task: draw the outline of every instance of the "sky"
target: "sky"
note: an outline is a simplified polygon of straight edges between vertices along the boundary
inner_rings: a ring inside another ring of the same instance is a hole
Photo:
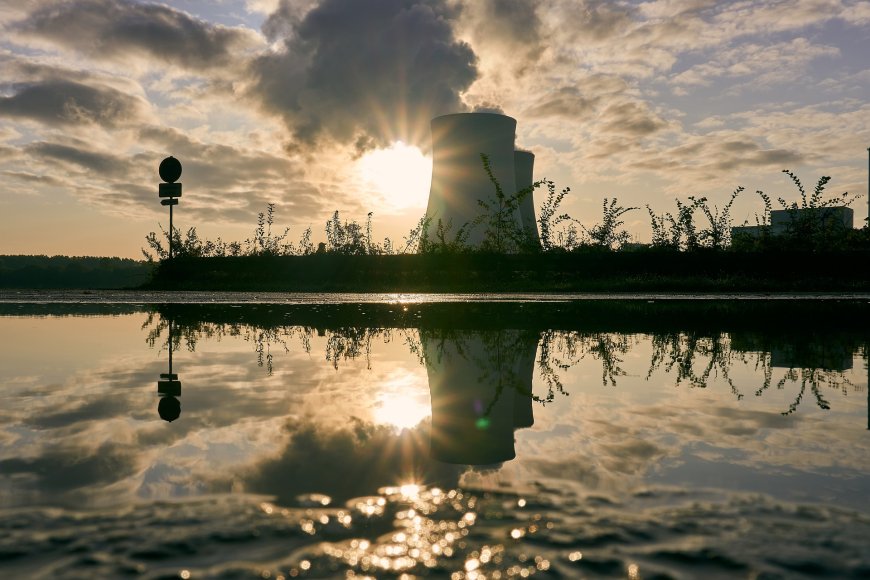
[[[183,195],[175,211],[175,225],[212,239],[243,240],[252,236],[258,213],[275,203],[275,226],[295,242],[309,226],[317,242],[334,210],[345,219],[363,222],[371,211],[374,236],[401,242],[425,211],[431,175],[429,122],[436,115],[474,111],[501,112],[517,120],[517,146],[535,152],[535,176],[572,189],[561,208],[589,228],[600,220],[602,199],[617,197],[620,206],[641,208],[625,215],[626,227],[637,242],[651,239],[647,204],[657,213],[675,210],[675,200],[702,195],[721,209],[738,186],[746,187],[731,211],[735,225],[754,223],[763,206],[756,190],[795,202],[800,194],[782,170],[795,171],[810,191],[822,175],[832,176],[827,192],[863,195],[854,205],[856,227],[867,217],[868,148],[870,143],[870,5],[867,0],[628,1],[572,0],[178,0],[163,3],[111,0],[0,0],[0,254],[95,255],[140,258],[146,234],[169,224],[157,195],[158,165],[169,154],[181,160]]]

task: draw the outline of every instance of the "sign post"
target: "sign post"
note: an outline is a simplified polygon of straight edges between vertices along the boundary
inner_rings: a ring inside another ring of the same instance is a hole
[[[179,161],[175,158],[171,156],[166,158],[160,163],[158,171],[161,178],[164,182],[159,184],[159,189],[158,194],[161,199],[161,205],[165,206],[169,206],[169,258],[172,259],[174,254],[173,249],[173,206],[178,205],[178,199],[182,194],[182,183],[176,183],[182,173],[182,167]]]
[[[181,410],[180,403],[178,399],[181,395],[181,383],[176,373],[173,373],[173,318],[170,317],[168,321],[168,353],[169,366],[168,373],[161,373],[157,384],[159,400],[158,405],[158,413],[162,419],[171,422],[179,417]]]

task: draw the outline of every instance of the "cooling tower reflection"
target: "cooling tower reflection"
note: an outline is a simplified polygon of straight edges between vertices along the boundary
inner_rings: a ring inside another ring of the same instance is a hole
[[[428,374],[432,406],[431,452],[434,459],[450,463],[482,465],[504,462],[514,458],[514,429],[532,426],[534,421],[532,407],[532,378],[538,338],[538,333],[520,330],[499,329],[488,331],[421,331],[420,335]]]

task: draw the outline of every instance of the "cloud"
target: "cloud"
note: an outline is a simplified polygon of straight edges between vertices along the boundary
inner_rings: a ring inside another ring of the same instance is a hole
[[[466,6],[465,10],[477,10],[483,18],[481,31],[508,43],[522,45],[538,44],[541,40],[540,29],[541,22],[538,16],[537,11],[540,4],[540,0],[483,0]]]
[[[10,178],[29,183],[53,186],[58,186],[64,184],[60,179],[45,175],[40,175],[23,171],[2,171],[0,174]],[[4,159],[2,148],[0,148],[0,160]]]
[[[772,149],[764,150],[756,147],[742,151],[736,151],[734,157],[723,159],[716,164],[716,168],[724,170],[729,170],[741,167],[752,167],[756,166],[779,167],[789,166],[803,162],[803,158],[798,152],[781,149]]]
[[[702,0],[690,2],[661,1],[647,2],[634,6],[623,3],[583,0],[570,0],[549,5],[542,18],[545,25],[543,32],[551,49],[558,55],[553,63],[565,66],[565,74],[570,75],[568,67],[602,70],[635,78],[654,79],[656,74],[667,73],[685,58],[690,62],[697,62],[695,55],[700,51],[739,51],[739,44],[748,38],[756,44],[761,41],[752,38],[760,34],[764,39],[775,33],[793,33],[810,27],[820,28],[827,22],[837,19],[853,18],[852,24],[860,25],[864,18],[861,10],[837,0],[822,0],[811,2],[788,0],[776,2],[758,1],[719,3]],[[787,59],[802,58],[802,47],[795,46],[800,54],[790,55],[787,49],[782,56]]]
[[[711,26],[719,31],[719,38],[734,38],[756,34],[769,34],[812,26],[819,27],[828,20],[839,18],[847,18],[851,12],[843,0],[778,0],[774,1],[746,0],[726,4],[710,21]]]
[[[81,143],[79,147],[47,142],[36,142],[25,147],[25,151],[31,155],[39,158],[45,163],[51,163],[57,161],[67,164],[72,164],[87,170],[92,171],[101,176],[115,176],[124,175],[129,169],[129,160],[124,157],[119,157],[109,153],[89,150]]]
[[[156,198],[157,166],[164,157],[173,155],[182,161],[184,172],[182,178],[185,194],[182,200],[185,214],[200,223],[239,223],[247,225],[255,223],[257,213],[263,211],[268,203],[275,203],[279,222],[292,218],[297,225],[323,219],[336,208],[355,208],[359,202],[350,192],[337,186],[327,196],[323,188],[330,187],[328,180],[309,176],[304,165],[282,154],[280,148],[271,145],[265,150],[259,142],[244,137],[219,143],[202,141],[189,132],[150,124],[136,126],[120,125],[108,134],[102,130],[106,126],[93,123],[78,125],[62,125],[67,134],[48,133],[19,146],[0,146],[0,175],[5,180],[14,180],[29,187],[54,186],[83,202],[97,205],[116,214],[141,216],[144,209],[156,212],[161,210]],[[4,113],[0,104],[0,119]]]
[[[753,43],[744,44],[724,50],[718,50],[710,61],[692,67],[676,75],[672,81],[682,85],[708,85],[716,78],[752,77],[752,85],[766,85],[777,82],[784,82],[798,79],[809,63],[818,58],[840,56],[837,47],[814,44],[804,38],[795,38],[790,41],[768,45]]]
[[[165,5],[117,0],[72,0],[60,3],[49,3],[13,25],[13,29],[23,35],[42,38],[62,47],[72,49],[98,60],[117,61],[130,56],[142,55],[167,63],[193,69],[225,67],[237,58],[236,53],[259,46],[260,42],[257,34],[249,29],[229,27],[208,23]]]
[[[372,4],[348,0],[325,0],[298,21],[270,17],[266,32],[272,34],[283,30],[287,35],[280,50],[260,57],[253,62],[254,82],[249,92],[265,111],[280,116],[291,131],[298,146],[309,146],[329,140],[343,144],[354,144],[358,151],[399,140],[428,147],[428,123],[434,115],[467,110],[461,96],[477,76],[476,57],[470,46],[455,38],[451,22],[457,13],[445,0],[386,0]]]
[[[46,79],[39,81],[16,83],[8,87],[12,92],[11,96],[0,97],[0,116],[31,119],[52,126],[86,125],[95,124],[110,127],[128,124],[143,117],[147,109],[146,103],[140,99],[110,87],[98,84],[87,84],[61,79]]]
[[[643,15],[651,19],[665,19],[672,18],[688,13],[692,13],[715,6],[715,0],[656,0],[641,4],[638,8]]]
[[[553,24],[561,24],[567,32],[579,40],[599,42],[624,34],[626,30],[634,25],[633,9],[621,3],[615,3],[604,0],[571,0],[558,3],[553,9],[551,13]]]
[[[19,148],[10,146],[0,145],[0,161],[4,162],[18,159],[22,156]]]
[[[86,492],[93,486],[109,485],[134,474],[137,469],[137,463],[135,450],[110,443],[106,443],[96,449],[85,449],[59,445],[50,446],[37,457],[29,458],[12,458],[0,460],[0,472],[19,481],[24,477],[28,481],[27,488],[38,488],[45,498],[76,491]]]
[[[840,16],[843,20],[845,22],[854,26],[860,26],[870,24],[870,5],[865,2],[860,2],[847,7],[843,11]]]
[[[503,74],[513,77],[525,74],[539,59],[546,48],[546,43],[543,34],[543,24],[538,13],[541,8],[541,0],[474,0],[462,4],[462,15],[459,23],[465,35],[470,39],[476,53],[480,54],[490,73]]]
[[[277,502],[284,505],[293,504],[297,496],[306,493],[324,493],[340,500],[368,494],[380,487],[415,482],[451,489],[456,487],[463,467],[441,463],[429,459],[428,427],[420,427],[397,434],[390,427],[374,425],[351,417],[350,423],[344,426],[327,428],[308,421],[293,420],[287,423],[288,442],[278,457],[265,460],[240,476],[245,482],[246,491],[274,496]]]
[[[318,4],[320,0],[308,0],[304,1],[290,0],[274,0],[273,5],[270,10],[264,5],[261,10],[268,15],[261,28],[265,36],[271,41],[283,41],[294,35],[296,29],[307,12]]]
[[[560,88],[554,91],[547,93],[530,107],[524,111],[524,116],[532,118],[553,117],[564,117],[576,120],[587,118],[594,112],[599,101],[598,95],[585,96],[577,87],[571,86]]]
[[[196,190],[183,200],[200,220],[227,220],[251,223],[258,211],[263,211],[267,203],[277,203],[279,219],[289,211],[295,219],[307,221],[311,218],[325,216],[327,211],[350,201],[346,193],[338,192],[330,196],[322,195],[319,184],[306,178],[304,165],[280,154],[234,144],[204,143],[178,130],[155,126],[147,126],[138,131],[139,141],[152,147],[151,152],[137,156],[136,162],[152,171],[162,157],[171,154],[182,161],[183,168],[182,183],[195,184]],[[153,199],[148,200],[138,202],[153,204]]]
[[[635,137],[641,137],[649,135],[667,126],[666,122],[648,109],[645,103],[638,101],[625,101],[607,105],[598,119],[602,122],[601,130],[610,134],[620,134]]]
[[[729,131],[720,131],[701,136],[687,136],[681,144],[674,147],[636,152],[631,165],[636,168],[668,173],[679,171],[688,177],[716,175],[719,171],[730,171],[743,168],[764,167],[779,169],[805,162],[805,156],[795,149],[772,148],[760,138],[756,139],[742,134]]]
[[[624,474],[633,474],[640,473],[648,469],[649,465],[667,455],[668,450],[647,440],[639,438],[630,438],[607,444],[602,444],[600,448],[607,454],[601,461],[609,471]]]

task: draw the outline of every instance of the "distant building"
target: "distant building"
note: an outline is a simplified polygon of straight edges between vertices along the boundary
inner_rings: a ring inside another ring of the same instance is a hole
[[[854,209],[844,206],[834,206],[815,208],[771,210],[770,216],[769,234],[775,236],[784,235],[791,230],[799,228],[801,224],[814,222],[819,229],[840,230],[844,231],[854,228]],[[754,239],[761,237],[765,226],[738,226],[731,229],[732,239],[740,237]]]
[[[750,333],[738,333],[731,336],[731,347],[734,352],[749,353],[770,354],[770,367],[775,368],[798,369],[815,369],[827,371],[844,372],[853,369],[853,360],[857,347],[853,343],[823,342],[808,342],[795,336],[784,335],[764,337]]]
[[[815,220],[819,226],[826,228],[833,228],[852,229],[854,221],[854,210],[845,206],[833,206],[833,207],[775,210],[771,211],[771,232],[777,235],[786,233],[793,224],[801,223],[805,220]]]
[[[740,238],[749,239],[759,239],[762,235],[764,226],[757,226],[736,226],[731,228],[731,234],[732,240]]]

